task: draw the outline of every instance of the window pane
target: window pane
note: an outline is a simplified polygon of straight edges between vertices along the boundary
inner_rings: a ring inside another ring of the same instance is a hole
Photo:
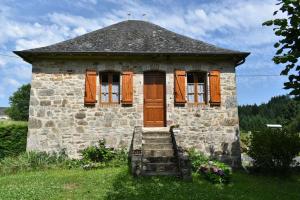
[[[188,102],[190,102],[194,103],[194,84],[192,83],[188,83],[187,92],[188,90]]]
[[[199,74],[198,75],[198,83],[205,83],[205,74],[201,74],[203,73]]]
[[[193,73],[187,73],[187,82],[190,83],[194,83],[194,78]]]
[[[204,103],[204,94],[198,94],[198,103]]]
[[[108,79],[108,75],[107,73],[103,73],[102,75],[101,73],[101,102],[108,103],[109,101],[109,88]]]
[[[204,73],[200,73],[196,75],[198,76],[197,92],[198,93],[197,95],[198,103],[205,103],[205,94],[206,96],[205,92],[206,92],[205,86],[206,74]]]
[[[197,89],[198,87],[198,93],[204,93],[204,84],[202,83],[198,83]]]
[[[113,80],[112,85],[112,102],[119,102],[119,79],[120,77],[118,73],[113,73],[112,82]]]
[[[105,103],[109,102],[109,87],[108,83],[102,82],[101,89],[101,102],[107,102]]]
[[[119,102],[119,83],[113,83],[112,86],[112,101],[115,102]]]
[[[194,93],[194,84],[189,83],[188,86],[187,90],[189,94],[190,93]]]
[[[194,103],[195,99],[194,101],[194,94],[188,94],[188,102],[193,103]]]
[[[113,82],[119,83],[119,74],[117,73],[113,73]]]
[[[107,73],[103,73],[102,75],[101,73],[101,79],[102,83],[108,83],[108,74]]]

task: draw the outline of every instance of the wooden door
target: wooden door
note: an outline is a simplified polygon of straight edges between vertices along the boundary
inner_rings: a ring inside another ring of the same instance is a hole
[[[144,75],[144,126],[147,127],[161,127],[165,126],[165,118],[166,120],[165,113],[165,91],[166,93],[165,84],[165,73],[159,72],[145,72]]]

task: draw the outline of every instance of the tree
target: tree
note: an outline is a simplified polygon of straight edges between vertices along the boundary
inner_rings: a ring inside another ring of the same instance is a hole
[[[299,101],[300,97],[300,66],[298,60],[300,56],[300,5],[299,0],[277,0],[280,2],[276,4],[281,6],[278,11],[275,11],[273,15],[277,15],[279,10],[287,17],[283,18],[279,18],[272,20],[266,21],[262,25],[269,26],[275,25],[273,29],[275,34],[281,38],[279,41],[274,44],[274,46],[277,50],[276,54],[273,58],[274,64],[285,64],[285,69],[281,71],[281,75],[287,75],[289,80],[289,81],[284,83],[284,89],[291,89],[290,94],[295,96]]]
[[[17,90],[17,91],[13,93],[13,95],[9,97],[10,107],[11,108],[6,109],[6,113],[10,118],[14,120],[27,121],[29,116],[29,110],[30,92],[31,85],[27,84],[22,86]]]
[[[286,127],[291,127],[295,131],[300,123],[300,120],[298,124],[297,122],[300,118],[300,101],[297,101],[293,98],[287,95],[287,96],[281,95],[283,96],[278,96],[272,97],[270,101],[266,103],[262,104],[258,106],[256,104],[252,105],[247,105],[239,106],[238,109],[239,109],[240,125],[241,130],[246,131],[257,131],[265,127],[265,125],[269,123],[280,124]],[[298,128],[298,133],[300,130]]]

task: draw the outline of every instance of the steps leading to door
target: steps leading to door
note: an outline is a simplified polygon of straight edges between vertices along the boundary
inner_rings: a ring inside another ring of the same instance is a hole
[[[174,154],[174,149],[170,133],[166,127],[160,128],[143,128],[142,135],[142,174],[146,176],[164,175],[171,176],[180,176],[179,172],[176,158]]]

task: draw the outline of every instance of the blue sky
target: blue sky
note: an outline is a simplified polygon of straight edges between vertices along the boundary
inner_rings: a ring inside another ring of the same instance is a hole
[[[275,51],[272,44],[279,39],[274,36],[270,27],[263,27],[261,23],[271,18],[273,12],[277,9],[275,0],[187,0],[183,1],[163,0],[152,0],[144,1],[130,0],[126,1],[114,0],[6,0],[0,0],[0,54],[15,56],[12,50],[20,50],[48,45],[58,42],[128,19],[135,19],[146,20],[176,32],[223,47],[243,51],[251,52],[245,63],[237,68],[237,79],[238,101],[239,105],[266,102],[273,96],[287,93],[282,87],[287,78],[283,76],[238,76],[242,75],[279,75],[283,66],[276,66],[271,60]],[[8,106],[8,98],[20,85],[31,82],[31,65],[18,58],[0,55],[0,106]]]

